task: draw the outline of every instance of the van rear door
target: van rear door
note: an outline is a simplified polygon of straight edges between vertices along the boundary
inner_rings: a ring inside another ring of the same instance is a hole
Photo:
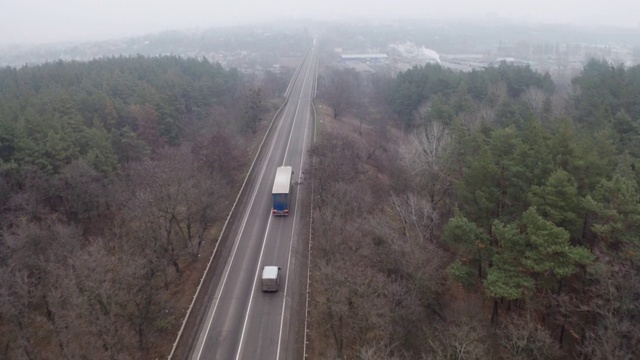
[[[261,281],[262,285],[262,291],[267,292],[275,292],[279,290],[279,272],[280,268],[277,266],[264,266],[263,268]]]

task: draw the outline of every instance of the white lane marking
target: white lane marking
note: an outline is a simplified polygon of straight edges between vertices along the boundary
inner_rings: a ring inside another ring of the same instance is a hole
[[[296,121],[298,112],[300,107],[300,103],[308,75],[309,70],[311,65],[307,64],[306,69],[304,76],[301,92],[299,98],[298,96],[298,101],[295,112],[294,113],[294,117],[292,125],[291,130],[287,144],[287,147],[286,147],[282,165],[283,165],[284,167],[287,156],[291,142],[291,141],[293,134],[293,130],[295,126]]]
[[[191,303],[184,318],[183,318],[181,327],[173,344],[171,352],[168,356],[168,360],[171,360],[175,352],[185,327],[194,305],[213,260],[217,252],[220,241],[225,233],[226,228],[239,200],[242,193],[247,183],[249,177],[258,158],[258,156],[263,146],[269,132],[278,117],[282,116],[281,112],[289,100],[285,93],[285,100],[276,113],[270,123],[265,135],[260,143],[258,151],[251,164],[248,172],[243,181],[241,188],[236,197],[222,228],[212,254],[208,262],[202,277],[194,295]],[[290,81],[288,87],[289,88],[296,78],[295,74]],[[203,341],[205,339],[199,338],[198,342]],[[299,69],[295,71],[298,73]],[[216,288],[216,295],[218,292]]]
[[[287,272],[285,282],[284,296],[281,317],[276,360],[280,358],[282,339],[282,335],[287,295],[289,275],[289,271],[291,268],[291,258],[293,242],[293,237],[295,232],[295,228],[298,221],[298,211],[296,211],[294,215],[294,221],[291,233],[291,237],[287,266]],[[300,162],[299,169],[298,183],[300,183],[302,175],[302,168],[306,151],[307,136],[309,129],[309,114],[308,112],[303,139],[303,150]],[[299,186],[296,189],[296,210],[298,209],[299,193]],[[306,82],[307,74],[305,74],[305,79],[303,83],[303,89]]]
[[[267,237],[269,228],[270,227],[271,219],[274,217],[270,215],[264,237],[263,237],[259,260],[254,279],[250,296],[250,299],[246,314],[243,325],[243,328],[236,357],[234,358],[237,360],[239,359],[242,351],[243,341],[245,333],[253,299],[256,286],[260,271],[260,264],[261,264]]]
[[[231,257],[224,271],[222,284],[216,294],[215,304],[207,325],[202,342],[198,351],[197,359],[200,359],[205,344],[210,330],[212,322],[216,312],[219,302],[222,297],[223,290],[227,281],[231,265],[233,263],[238,247],[238,246],[246,225],[250,211],[246,211],[244,215],[240,230],[235,240],[234,246]],[[257,195],[258,185],[253,190],[248,209],[251,209]],[[266,170],[268,161],[265,161],[262,166],[258,179],[262,179]],[[271,156],[276,142],[274,137],[268,153],[267,159]],[[276,134],[279,132],[283,122],[280,121],[276,130]],[[259,182],[256,184],[260,184],[260,180]]]
[[[272,217],[270,217],[263,241],[259,260],[256,271],[249,304],[244,321],[238,350],[235,359],[238,360],[242,352],[245,334],[253,300],[253,296],[255,289],[261,266],[264,247],[268,233],[269,227]],[[307,65],[304,77],[302,87],[294,115],[293,122],[284,157],[286,157],[291,141],[301,100],[308,73],[310,67]],[[287,272],[285,280],[285,288],[284,297],[286,302],[286,291],[288,280],[289,269],[287,265]],[[295,215],[294,216],[294,228],[295,226]],[[291,238],[290,248],[293,240]],[[280,345],[280,340],[278,346],[278,352]],[[297,197],[296,199],[296,207],[297,205]]]

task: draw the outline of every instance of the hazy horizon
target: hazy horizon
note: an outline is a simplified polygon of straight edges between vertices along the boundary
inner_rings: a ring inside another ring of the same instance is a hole
[[[451,0],[446,3],[431,4],[414,0],[355,0],[349,1],[279,0],[263,1],[249,0],[221,1],[185,0],[177,1],[155,0],[0,0],[0,45],[100,40],[162,31],[237,25],[296,19],[341,20],[351,18],[385,20],[399,19],[486,20],[495,19],[527,23],[549,23],[640,28],[640,2],[627,0],[551,0],[521,3],[505,0],[486,0],[482,4],[471,3],[467,0]]]

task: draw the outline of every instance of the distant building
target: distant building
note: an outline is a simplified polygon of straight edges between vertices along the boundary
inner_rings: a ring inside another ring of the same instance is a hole
[[[341,54],[341,61],[344,63],[351,63],[355,62],[366,63],[386,63],[389,57],[385,54]]]
[[[500,57],[489,63],[490,66],[497,66],[501,64],[501,63],[505,63],[511,65],[529,66],[533,66],[537,65],[536,62],[528,61],[511,57]]]
[[[418,46],[412,42],[401,43],[391,44],[390,47],[394,50],[398,52],[402,58],[408,59],[414,62],[422,64],[427,63],[435,63],[440,64],[441,62],[440,55],[435,50],[427,48],[424,46]]]

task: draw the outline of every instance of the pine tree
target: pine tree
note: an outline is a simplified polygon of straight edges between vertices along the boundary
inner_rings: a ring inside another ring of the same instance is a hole
[[[527,250],[526,238],[520,233],[516,224],[512,224],[506,225],[496,221],[493,225],[493,236],[497,239],[498,249],[496,254],[493,258],[493,266],[488,269],[487,277],[484,282],[485,288],[491,297],[498,299],[503,298],[509,300],[523,299],[527,292],[531,292],[534,288],[534,280],[529,274],[523,263],[523,255]]]
[[[544,186],[533,186],[530,191],[529,196],[532,205],[535,206],[539,214],[549,221],[556,225],[565,229],[575,236],[581,235],[581,227],[584,211],[578,193],[575,179],[565,171],[561,169],[556,169],[549,177]]]
[[[640,196],[638,192],[636,182],[616,173],[612,179],[602,181],[594,193],[584,200],[585,206],[592,215],[592,228],[598,239],[608,248],[612,250],[624,248],[640,255]],[[627,257],[631,254],[621,253],[622,257]]]
[[[462,274],[470,273],[474,268],[477,269],[477,274],[478,278],[483,278],[483,268],[490,259],[492,255],[492,250],[489,243],[489,239],[484,230],[468,219],[463,214],[458,213],[454,218],[450,219],[445,228],[443,237],[448,244],[452,247],[459,260],[458,266],[464,265],[467,270],[458,269],[457,273]],[[469,282],[464,279],[457,279],[465,283]]]
[[[525,230],[525,238],[528,244],[528,248],[524,254],[523,265],[530,271],[537,274],[538,278],[543,282],[542,286],[557,285],[561,279],[568,277],[576,272],[578,266],[590,264],[594,259],[593,255],[584,247],[570,245],[568,231],[541,217],[534,208],[531,208],[522,215],[522,224]]]

